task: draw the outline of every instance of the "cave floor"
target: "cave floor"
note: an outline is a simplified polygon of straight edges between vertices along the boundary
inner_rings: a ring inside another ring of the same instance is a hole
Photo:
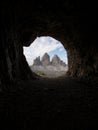
[[[43,129],[48,130],[54,129],[52,130],[60,130],[64,129],[65,130],[65,128],[69,130],[73,129],[88,130],[89,128],[93,128],[97,126],[98,118],[98,87],[86,82],[80,80],[74,79],[66,78],[48,79],[42,78],[38,80],[27,81],[23,82],[23,81],[19,82],[14,85],[9,86],[6,90],[2,91],[1,89],[0,94],[0,127],[3,127],[3,130],[13,128],[13,130],[39,130]]]

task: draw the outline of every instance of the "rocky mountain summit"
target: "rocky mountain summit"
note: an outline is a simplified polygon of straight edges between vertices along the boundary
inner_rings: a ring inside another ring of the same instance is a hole
[[[41,62],[43,66],[46,66],[51,64],[50,61],[50,56],[46,53],[45,53],[42,58]]]
[[[47,65],[56,66],[61,66],[65,67],[66,66],[65,62],[64,62],[60,59],[58,55],[55,54],[50,62],[50,57],[48,53],[45,53],[40,61],[40,56],[35,59],[33,65],[34,66],[41,66],[39,65],[44,66],[49,66]]]
[[[38,66],[42,64],[40,60],[40,56],[35,59],[34,58],[34,62],[33,65],[37,66],[36,65]]]
[[[34,65],[30,66],[31,70],[41,76],[50,77],[58,77],[65,74],[67,72],[68,68],[68,66],[64,63],[66,62],[64,62],[60,59],[58,55],[54,55],[51,61],[50,62],[50,57],[48,53],[45,53],[41,59],[40,60],[40,56],[35,59],[33,64]]]

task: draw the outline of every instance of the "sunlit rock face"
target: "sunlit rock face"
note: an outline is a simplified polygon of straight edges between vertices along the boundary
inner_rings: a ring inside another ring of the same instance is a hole
[[[50,62],[50,58],[49,54],[45,53],[40,61],[40,57],[37,57],[34,61],[33,65],[30,66],[31,70],[37,74],[41,76],[52,78],[61,77],[59,76],[64,76],[68,70],[68,65],[65,64],[58,56],[59,55],[54,55],[51,61]]]
[[[43,65],[41,66],[46,66],[50,65],[55,66],[66,66],[65,62],[61,60],[58,56],[58,55],[55,54],[50,62],[50,58],[49,54],[45,53],[42,57],[42,59],[40,59],[40,56],[35,59],[34,60],[33,66],[36,66],[34,65],[38,66]]]
[[[68,70],[68,66],[57,56],[59,55],[54,55],[51,61],[50,60],[50,56],[46,53],[45,53],[42,58],[42,60],[40,60],[40,57],[37,57],[34,61],[33,65],[30,66],[31,70],[37,74],[44,77],[53,78],[64,76]]]
[[[63,66],[63,61],[61,61],[61,59],[56,55],[54,55],[52,59],[51,64],[54,66],[58,66],[62,64]]]
[[[30,2],[24,2],[24,4],[21,2],[15,1],[11,3],[3,1],[1,3],[1,12],[0,16],[1,20],[1,23],[0,34],[1,32],[0,39],[0,82],[12,81],[19,79],[30,79],[31,75],[32,75],[25,58],[24,59],[22,48],[24,46],[29,46],[32,41],[38,36],[46,35],[47,36],[51,36],[61,41],[65,47],[67,51],[68,55],[68,63],[69,69],[67,73],[68,76],[75,77],[94,77],[98,76],[98,54],[96,28],[97,24],[96,20],[97,4],[92,2],[91,4],[89,1],[89,5],[88,7],[88,3],[78,2],[77,3],[68,1],[57,1],[53,2],[56,4],[50,4],[52,3],[45,0],[43,1],[45,2],[40,2],[36,4],[33,0],[30,4]]]
[[[42,58],[41,62],[43,66],[45,66],[50,65],[50,56],[46,53],[45,53]]]

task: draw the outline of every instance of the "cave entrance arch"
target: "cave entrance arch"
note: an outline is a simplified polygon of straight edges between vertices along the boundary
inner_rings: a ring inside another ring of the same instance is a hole
[[[64,47],[61,42],[49,36],[40,36],[42,37],[37,37],[30,45],[29,47],[23,47],[23,51],[27,61],[29,65],[31,70],[37,74],[43,77],[52,78],[60,77],[61,76],[65,76],[67,71],[68,71],[68,63],[67,52],[65,48]]]

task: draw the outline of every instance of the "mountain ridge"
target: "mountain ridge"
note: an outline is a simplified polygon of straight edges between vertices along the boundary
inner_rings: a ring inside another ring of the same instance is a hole
[[[44,53],[44,55],[43,55],[41,60],[40,57],[41,56],[36,57],[34,60],[34,62],[32,66],[49,66],[47,65],[55,66],[64,66],[65,68],[66,64],[62,59],[61,61],[60,57],[56,54],[53,55],[55,56],[53,56],[51,61],[50,62],[50,57],[48,53]]]

